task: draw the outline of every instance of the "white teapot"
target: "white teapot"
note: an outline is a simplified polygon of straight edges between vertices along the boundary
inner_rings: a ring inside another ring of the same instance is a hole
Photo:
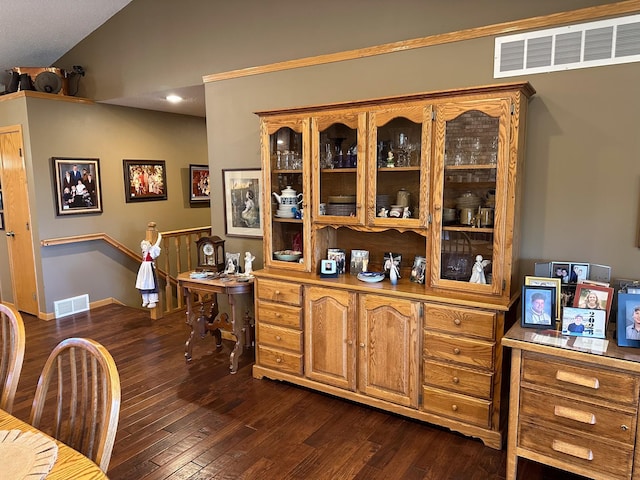
[[[291,206],[292,207],[296,207],[302,203],[302,193],[296,194],[296,190],[292,189],[291,186],[287,186],[286,188],[282,190],[281,195],[279,195],[275,192],[272,193],[278,202],[281,207]]]

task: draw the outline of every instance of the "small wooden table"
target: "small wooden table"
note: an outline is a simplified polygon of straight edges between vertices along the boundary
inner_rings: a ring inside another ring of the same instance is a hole
[[[246,340],[245,334],[251,332],[252,326],[252,320],[247,313],[241,320],[236,310],[236,295],[253,293],[253,278],[246,278],[231,276],[210,279],[204,278],[191,278],[189,271],[178,275],[178,285],[186,300],[187,312],[186,324],[190,326],[191,331],[185,345],[185,358],[187,362],[191,361],[193,341],[197,329],[202,338],[210,331],[216,338],[218,347],[221,346],[222,335],[220,330],[230,331],[235,338],[235,346],[230,355],[230,370],[232,374],[237,373],[239,357],[242,355]],[[217,298],[217,294],[223,294],[227,295],[231,313],[231,318],[224,312],[219,314]],[[205,314],[206,302],[199,301],[200,309],[196,312],[194,295],[205,295],[206,293],[212,295],[211,306],[209,313]]]
[[[58,447],[57,458],[50,473],[46,477],[47,480],[103,480],[108,478],[104,472],[93,462],[87,457],[61,442],[54,439]],[[46,435],[39,430],[4,411],[0,409],[0,430],[10,430],[17,429],[25,432],[28,431],[40,433]]]

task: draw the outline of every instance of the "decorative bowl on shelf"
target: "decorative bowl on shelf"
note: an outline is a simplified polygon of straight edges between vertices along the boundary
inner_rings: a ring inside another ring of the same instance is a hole
[[[280,251],[273,252],[275,259],[283,261],[293,262],[297,262],[302,256],[302,252],[293,250],[284,250]]]
[[[370,283],[374,283],[382,281],[385,277],[385,276],[384,272],[362,272],[358,273],[357,278],[362,281]]]

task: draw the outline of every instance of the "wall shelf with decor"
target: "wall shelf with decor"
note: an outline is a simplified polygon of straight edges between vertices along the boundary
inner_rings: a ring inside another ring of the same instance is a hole
[[[528,83],[507,84],[353,102],[260,112],[262,159],[265,199],[264,269],[256,271],[256,358],[254,377],[283,380],[443,426],[477,438],[493,448],[502,448],[506,415],[501,340],[506,328],[515,321],[519,305],[518,259],[519,185],[522,175],[527,104],[534,91]],[[367,270],[373,272],[398,267],[400,278],[393,284],[383,276],[371,282],[346,273],[335,278],[320,277],[320,265],[331,249],[345,250],[347,266],[351,250],[368,251]],[[281,191],[290,200],[293,190],[304,214],[300,220],[282,219]],[[280,261],[275,252],[300,249],[303,258],[295,262]],[[282,170],[284,156],[297,168]],[[478,264],[483,265],[483,276],[473,273]]]

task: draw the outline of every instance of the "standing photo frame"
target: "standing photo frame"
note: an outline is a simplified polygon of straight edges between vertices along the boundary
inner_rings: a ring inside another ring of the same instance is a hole
[[[561,319],[561,285],[562,279],[558,277],[558,278],[541,277],[531,276],[525,276],[525,285],[536,286],[556,287],[556,297],[555,301],[556,305],[556,319]]]
[[[573,303],[573,307],[604,310],[606,314],[605,316],[608,322],[611,309],[611,306],[614,294],[614,289],[609,287],[600,286],[591,284],[579,283],[576,287],[576,291]]]
[[[125,199],[127,203],[135,202],[165,200],[167,199],[167,188],[166,165],[165,160],[133,160],[123,159],[123,165],[124,183]]]
[[[555,326],[555,321],[556,307],[555,302],[556,296],[556,286],[537,286],[523,285],[522,294],[522,308],[521,325],[525,327],[543,329],[553,329]]]
[[[210,180],[209,165],[203,165],[189,164],[190,193],[189,200],[191,204],[210,204]]]
[[[101,195],[99,159],[95,158],[77,158],[53,157],[52,162],[56,215],[61,216],[82,214],[103,213]]]
[[[263,238],[262,216],[260,209],[262,194],[262,174],[260,169],[227,169],[222,171],[223,175],[223,186],[225,221],[225,232],[227,236],[258,238]]]
[[[606,312],[601,309],[593,309],[569,307],[565,307],[563,311],[562,322],[562,335],[579,336],[597,338],[606,338]]]
[[[640,347],[640,294],[618,293],[617,316],[617,342],[619,346],[636,347]]]

